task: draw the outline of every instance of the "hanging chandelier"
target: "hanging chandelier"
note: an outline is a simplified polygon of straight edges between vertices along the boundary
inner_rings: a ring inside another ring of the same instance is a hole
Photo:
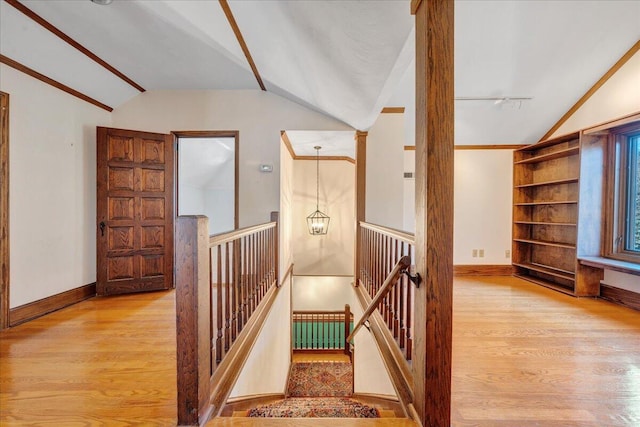
[[[330,218],[330,217],[319,210],[319,151],[321,148],[321,146],[316,146],[313,148],[317,151],[316,158],[317,169],[316,182],[316,210],[311,214],[307,217],[308,230],[311,235],[322,235],[327,234]]]

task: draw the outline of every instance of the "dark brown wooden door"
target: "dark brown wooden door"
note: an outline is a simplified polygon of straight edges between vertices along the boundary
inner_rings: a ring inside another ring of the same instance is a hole
[[[173,287],[173,186],[174,160],[173,141],[171,135],[97,127],[97,295],[107,295],[167,289]]]

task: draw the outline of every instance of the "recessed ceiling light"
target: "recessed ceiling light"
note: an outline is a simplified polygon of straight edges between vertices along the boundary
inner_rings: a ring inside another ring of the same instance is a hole
[[[113,0],[90,0],[94,3],[100,5],[107,5],[111,4]]]

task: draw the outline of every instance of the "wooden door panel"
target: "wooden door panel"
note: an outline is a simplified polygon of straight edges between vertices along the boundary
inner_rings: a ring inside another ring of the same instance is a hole
[[[133,168],[114,167],[109,167],[109,171],[108,190],[119,190],[134,191],[134,172],[135,172]]]
[[[109,241],[108,246],[110,251],[123,250],[134,250],[134,226],[126,227],[120,227],[116,226],[114,227],[109,227]]]
[[[141,185],[139,191],[146,192],[164,192],[165,188],[164,183],[164,176],[165,172],[162,170],[151,169],[145,168],[141,168],[141,176],[142,174]]]
[[[140,213],[142,221],[157,220],[164,220],[165,204],[164,198],[150,197],[140,197]]]
[[[134,197],[110,197],[109,200],[109,211],[108,216],[109,220],[134,220]]]
[[[98,128],[98,232],[97,236],[98,258],[97,290],[100,295],[167,289],[173,286],[173,143],[170,135],[104,128]]]
[[[164,152],[165,152],[164,141],[144,140],[143,143],[140,162],[143,163],[153,163],[164,164],[165,162]]]
[[[109,139],[108,160],[111,161],[118,161],[133,162],[134,160],[133,138],[127,137],[120,137],[114,136]]]

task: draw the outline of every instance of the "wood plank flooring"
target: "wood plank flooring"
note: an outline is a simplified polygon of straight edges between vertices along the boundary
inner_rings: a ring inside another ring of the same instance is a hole
[[[103,298],[94,298],[0,333],[0,426],[130,426],[135,425],[176,426],[176,380],[175,295],[172,291]]]
[[[454,284],[454,318],[452,426],[594,426],[640,426],[640,312],[593,299],[577,299],[518,279],[507,277],[459,277]],[[104,298],[95,298],[0,333],[0,426],[129,426],[133,425],[172,426],[176,424],[175,363],[175,305],[173,291]],[[211,426],[336,426],[336,420],[278,420],[272,421],[228,418],[212,421]],[[340,426],[410,426],[408,420],[340,420]]]
[[[510,277],[459,278],[455,281],[453,333],[452,426],[640,426],[640,313],[600,300],[582,298],[578,299]]]

